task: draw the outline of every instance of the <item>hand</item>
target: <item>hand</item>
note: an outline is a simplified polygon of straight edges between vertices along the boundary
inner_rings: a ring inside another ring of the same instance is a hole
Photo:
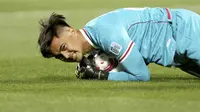
[[[104,80],[108,78],[108,72],[100,70],[97,70],[94,64],[93,62],[92,64],[92,61],[84,57],[78,65],[77,65],[75,73],[77,78],[82,79],[97,79]]]

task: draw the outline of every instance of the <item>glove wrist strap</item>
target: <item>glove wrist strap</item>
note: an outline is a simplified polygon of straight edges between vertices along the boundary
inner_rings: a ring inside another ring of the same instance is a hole
[[[105,71],[101,71],[101,69],[98,73],[98,80],[107,80],[108,78],[109,73]]]

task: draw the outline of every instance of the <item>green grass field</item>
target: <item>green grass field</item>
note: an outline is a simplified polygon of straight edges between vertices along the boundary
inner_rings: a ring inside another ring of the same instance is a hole
[[[151,73],[151,81],[147,82],[122,82],[100,81],[85,81],[76,79],[74,75],[75,63],[71,64],[67,64],[56,60],[44,59],[39,52],[39,49],[37,45],[37,40],[39,32],[39,26],[38,21],[42,18],[46,18],[53,12],[64,14],[71,25],[77,28],[81,28],[91,19],[99,15],[116,8],[127,7],[145,7],[143,6],[156,7],[186,8],[194,11],[200,13],[200,1],[196,0],[115,0],[0,0],[0,74],[0,112],[199,112],[200,108],[200,80],[197,78],[184,73],[177,69],[167,68],[163,68],[153,64],[149,66]]]

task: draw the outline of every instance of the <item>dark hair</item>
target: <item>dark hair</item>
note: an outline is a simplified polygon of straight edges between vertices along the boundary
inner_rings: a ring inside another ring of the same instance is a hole
[[[41,25],[40,33],[38,41],[38,43],[40,47],[40,52],[42,53],[43,57],[47,58],[54,57],[53,53],[51,53],[50,49],[50,45],[52,41],[54,36],[58,37],[57,29],[60,27],[64,27],[65,26],[70,27],[65,21],[65,17],[63,15],[55,14],[57,13],[52,13],[48,20],[40,20],[39,24]]]

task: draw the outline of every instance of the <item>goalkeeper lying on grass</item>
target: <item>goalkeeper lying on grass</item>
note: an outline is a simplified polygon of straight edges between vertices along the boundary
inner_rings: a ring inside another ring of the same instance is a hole
[[[149,63],[154,63],[168,67],[175,66],[192,75],[200,77],[200,16],[192,11],[181,9],[155,8],[122,8],[124,9],[119,9],[109,12],[94,19],[87,23],[84,28],[79,30],[75,29],[65,22],[64,16],[53,13],[50,17],[48,21],[41,21],[41,32],[38,41],[42,55],[46,58],[54,57],[66,62],[81,62],[77,69],[77,77],[84,79],[95,79],[129,81],[146,81],[150,80],[150,73],[147,67]],[[109,72],[109,70],[102,70],[98,67],[94,66],[89,60],[85,60],[84,55],[95,49],[99,49],[113,58],[117,64],[119,62],[123,69],[122,71],[114,72]]]

